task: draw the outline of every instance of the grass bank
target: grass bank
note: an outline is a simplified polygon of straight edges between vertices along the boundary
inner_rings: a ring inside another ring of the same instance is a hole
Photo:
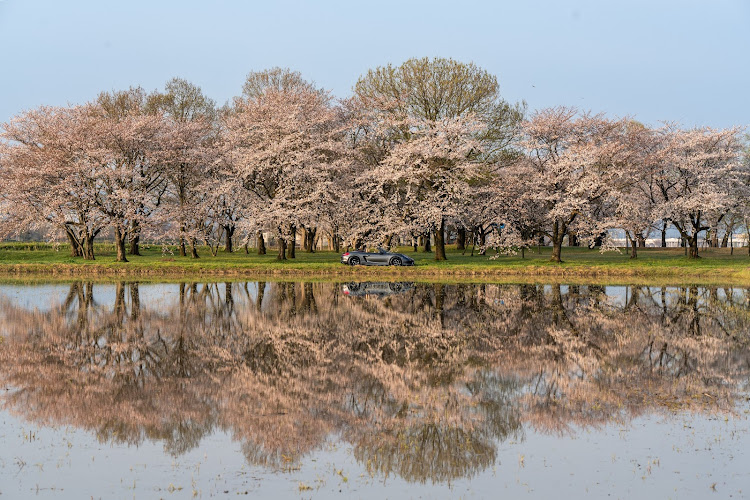
[[[201,249],[201,258],[195,259],[164,253],[161,247],[143,247],[141,256],[129,256],[129,263],[114,262],[115,254],[113,245],[101,244],[96,246],[96,260],[90,261],[71,257],[65,245],[57,247],[41,243],[1,243],[0,248],[0,274],[5,278],[40,277],[64,279],[83,277],[136,277],[140,279],[223,278],[248,278],[253,277],[358,280],[376,279],[515,282],[522,281],[555,281],[658,282],[750,285],[750,259],[746,248],[736,249],[732,256],[729,249],[704,249],[699,260],[689,260],[681,248],[652,248],[639,250],[639,259],[632,260],[624,253],[608,252],[603,254],[595,249],[564,247],[562,265],[550,262],[550,248],[529,249],[524,256],[502,256],[494,259],[448,248],[448,261],[436,262],[432,253],[414,252],[409,248],[399,249],[415,259],[416,267],[348,267],[339,263],[339,254],[331,252],[306,253],[298,250],[296,259],[278,262],[272,249],[264,257],[242,250],[232,253],[219,252],[214,258],[206,248]]]

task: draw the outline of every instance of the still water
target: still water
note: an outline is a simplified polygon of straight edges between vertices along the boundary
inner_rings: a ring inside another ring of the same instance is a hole
[[[750,289],[723,287],[685,287],[376,283],[247,282],[150,284],[77,282],[68,284],[0,285],[0,498],[206,498],[251,495],[259,497],[464,498],[602,498],[750,498]]]

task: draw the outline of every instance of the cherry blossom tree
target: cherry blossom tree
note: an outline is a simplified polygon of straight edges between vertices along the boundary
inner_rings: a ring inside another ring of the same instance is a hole
[[[360,184],[368,184],[386,208],[381,215],[388,221],[390,232],[432,232],[435,236],[436,260],[445,260],[445,226],[448,218],[455,218],[465,210],[471,190],[470,183],[485,174],[486,164],[482,159],[482,143],[476,138],[482,124],[472,116],[438,120],[414,120],[401,126],[409,129],[410,139],[394,146],[376,168],[367,171]]]
[[[492,233],[493,224],[495,224],[508,213],[507,205],[503,203],[506,199],[497,188],[497,176],[493,176],[486,185],[472,185],[468,206],[462,208],[455,220],[459,232],[462,228],[471,238],[472,244],[472,255],[478,244],[482,256],[485,252],[486,237]],[[463,250],[466,251],[465,244]]]
[[[270,87],[257,97],[236,102],[234,112],[225,116],[227,159],[240,183],[248,192],[248,196],[254,207],[245,223],[247,231],[265,229],[272,230],[280,240],[278,260],[294,256],[294,241],[297,228],[316,219],[318,203],[325,193],[320,187],[331,180],[331,167],[336,164],[341,149],[339,115],[333,108],[328,94],[303,88],[288,90]],[[289,255],[284,253],[289,246]]]
[[[99,166],[97,154],[97,124],[94,105],[85,105],[66,108],[44,107],[22,113],[0,127],[0,152],[3,214],[1,228],[3,236],[14,235],[33,229],[51,230],[50,237],[64,233],[70,243],[72,256],[81,256],[88,260],[94,259],[94,239],[102,230],[108,221],[98,209],[96,172]]]
[[[738,129],[718,129],[704,128],[685,130],[669,123],[658,132],[663,142],[661,165],[655,177],[655,182],[660,196],[655,209],[659,217],[670,222],[679,232],[688,245],[690,258],[698,258],[698,243],[700,233],[711,228],[711,220],[717,220],[723,214],[743,201],[747,196],[748,183],[750,179],[750,169],[741,160],[741,143]]]
[[[306,92],[319,93],[322,97],[327,95],[325,91],[316,87],[314,83],[304,79],[300,72],[287,68],[275,67],[266,70],[249,72],[243,85],[242,98],[247,99],[256,99],[269,90],[291,93],[296,92]],[[316,220],[305,224],[301,223],[299,228],[303,233],[303,247],[309,252],[314,252],[314,241],[318,232],[318,223],[327,218],[321,213],[320,221]],[[258,253],[265,253],[265,245],[263,239],[262,232],[258,232]],[[290,246],[288,249],[294,257],[294,247]],[[340,191],[337,185],[332,185],[333,190]],[[335,235],[331,237],[336,240],[339,235]],[[336,197],[328,197],[328,202]]]
[[[621,129],[617,132],[623,148],[617,163],[610,191],[603,216],[606,220],[605,227],[609,229],[623,229],[627,240],[630,244],[630,258],[637,258],[637,248],[644,245],[650,233],[655,230],[659,216],[655,212],[655,204],[659,197],[658,187],[655,181],[661,159],[660,139],[653,130],[637,122],[631,121],[621,121]]]
[[[609,120],[600,115],[581,113],[575,108],[560,107],[545,109],[537,112],[522,125],[523,135],[518,145],[525,154],[504,171],[501,182],[521,184],[514,189],[519,195],[518,202],[530,208],[538,222],[537,231],[552,240],[552,261],[561,263],[561,251],[564,237],[571,231],[580,236],[589,238],[599,235],[603,229],[600,212],[602,204],[606,199],[616,178],[617,165],[620,160],[623,147],[615,132],[622,127],[622,122]]]
[[[100,212],[108,219],[113,231],[117,253],[116,261],[127,262],[125,244],[129,236],[132,244],[131,253],[137,255],[140,235],[166,188],[166,183],[160,167],[158,151],[163,122],[163,115],[146,113],[146,93],[140,88],[131,88],[127,90],[99,94],[95,111],[97,119],[97,149],[99,165],[96,171],[97,190],[95,202]]]
[[[214,101],[205,96],[200,88],[182,79],[175,78],[167,82],[164,93],[156,92],[148,96],[147,105],[150,111],[163,113],[164,130],[160,137],[159,151],[161,171],[167,182],[166,202],[162,214],[166,235],[177,239],[181,257],[186,255],[186,244],[190,244],[192,258],[197,258],[197,241],[205,240],[206,217],[211,215],[214,207],[210,200],[218,194],[221,186],[216,185],[216,173],[212,172],[218,151],[216,147],[217,131],[215,126],[216,114]],[[227,235],[227,247],[230,252],[234,224],[226,223],[223,228]],[[210,210],[205,205],[212,205]]]
[[[158,218],[154,220],[159,224],[159,239],[178,242],[180,256],[186,256],[186,247],[189,243],[191,256],[198,259],[197,245],[199,241],[209,241],[221,236],[227,225],[222,214],[223,187],[221,178],[214,165],[218,151],[211,122],[202,119],[186,122],[165,118],[163,132],[160,138],[158,154],[159,163],[168,184]]]
[[[409,59],[397,68],[390,65],[371,70],[358,81],[354,89],[356,102],[359,109],[358,128],[366,140],[359,141],[369,168],[386,173],[398,172],[398,165],[410,164],[412,170],[418,165],[424,169],[418,176],[423,181],[418,189],[413,183],[410,188],[384,194],[391,205],[400,191],[403,202],[412,204],[406,211],[397,205],[388,208],[395,212],[394,222],[403,219],[412,223],[416,232],[431,231],[435,236],[435,256],[437,260],[445,260],[445,226],[450,216],[439,203],[429,206],[429,199],[435,202],[442,199],[452,188],[446,184],[448,177],[459,178],[462,174],[451,175],[447,172],[452,164],[463,165],[448,143],[437,147],[435,140],[447,136],[443,133],[425,132],[455,128],[457,124],[472,125],[474,135],[470,138],[482,147],[472,151],[474,163],[482,157],[489,163],[504,157],[524,111],[524,104],[511,105],[501,98],[496,77],[473,64],[466,64],[443,58]],[[373,175],[370,192],[382,190],[382,180]],[[375,214],[381,210],[371,195],[369,211]],[[430,164],[434,168],[439,166],[434,177],[425,176]],[[440,160],[436,157],[438,147],[449,155]],[[413,140],[419,142],[412,148],[406,145]],[[454,202],[457,192],[449,193]],[[429,160],[423,155],[433,155]],[[387,214],[377,213],[379,218]]]

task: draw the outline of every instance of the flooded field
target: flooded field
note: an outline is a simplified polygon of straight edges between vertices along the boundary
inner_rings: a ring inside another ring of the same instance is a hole
[[[68,284],[0,285],[0,498],[206,498],[248,495],[261,497],[462,498],[510,497],[750,498],[750,290],[740,288],[462,284],[249,282],[152,284],[75,282]]]

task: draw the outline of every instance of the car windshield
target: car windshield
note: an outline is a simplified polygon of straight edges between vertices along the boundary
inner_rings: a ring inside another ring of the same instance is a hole
[[[378,247],[378,250],[380,254],[383,254],[388,252],[384,249],[380,247]]]

